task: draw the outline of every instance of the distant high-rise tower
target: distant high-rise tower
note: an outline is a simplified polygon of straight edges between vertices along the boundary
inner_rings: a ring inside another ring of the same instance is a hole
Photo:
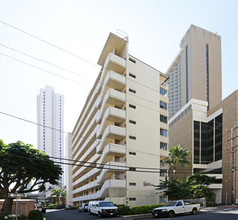
[[[185,104],[189,102],[192,98],[207,101],[209,109],[221,102],[222,98],[221,66],[221,39],[219,35],[208,31],[193,25],[191,25],[180,43],[181,50],[167,71],[169,88],[169,116],[170,118],[178,112]]]
[[[37,97],[37,117],[38,127],[38,137],[37,135],[38,141],[38,149],[45,152],[49,156],[57,158],[64,158],[64,132],[63,134],[64,126],[64,99],[63,95],[55,93],[53,87],[46,86],[45,89],[40,89],[40,93]],[[63,187],[63,177],[60,184]]]

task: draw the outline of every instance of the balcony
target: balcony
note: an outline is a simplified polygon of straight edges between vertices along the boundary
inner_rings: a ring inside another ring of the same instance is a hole
[[[108,106],[108,108],[104,114],[103,118],[98,131],[97,132],[97,138],[101,137],[101,135],[104,129],[105,129],[105,128],[104,124],[105,126],[106,121],[109,121],[118,123],[122,123],[126,118],[126,114],[125,110],[118,109],[110,106],[109,108]]]
[[[87,165],[88,166],[92,163],[96,163],[97,161],[100,157],[100,156],[99,154],[95,154],[91,159],[90,157],[90,161],[89,159],[84,165],[86,166],[83,166],[72,175],[72,177],[73,179],[80,174],[85,173],[85,171],[83,170],[88,169]]]
[[[88,172],[84,175],[78,179],[74,182],[73,181],[72,186],[75,186],[80,183],[88,179],[89,178],[93,177],[94,176],[98,175],[98,174],[100,170],[98,168],[94,168],[89,172]]]
[[[76,194],[76,193],[91,189],[92,188],[94,188],[98,186],[98,185],[97,181],[94,181],[89,183],[85,185],[83,185],[83,186],[76,189],[72,191],[72,194]]]
[[[100,190],[96,193],[96,197],[97,199],[105,197],[109,194],[106,192],[110,189],[108,188],[126,188],[126,180],[121,180],[109,179],[111,180],[106,180]]]
[[[117,89],[118,90],[122,90],[126,85],[126,77],[118,73],[111,70],[109,70],[104,80],[104,83],[103,84],[111,88]],[[104,92],[104,90],[103,88],[101,92]]]
[[[97,176],[97,183],[99,184],[103,183],[106,179],[110,178],[112,172],[122,172],[126,171],[126,166],[125,168],[126,164],[125,163],[117,162],[109,161],[111,162],[109,162],[104,165],[102,170],[99,176]],[[97,165],[97,167],[100,167],[100,165]]]
[[[108,192],[109,188],[117,188],[121,189],[126,188],[126,180],[119,180],[112,179],[105,181],[103,185],[100,190],[96,193],[91,194],[83,196],[80,196],[76,198],[72,198],[73,202],[86,201],[94,200],[107,197],[109,193]]]
[[[107,139],[107,138],[111,138],[115,139],[120,140],[126,137],[126,129],[124,128],[113,125],[109,125],[104,131],[104,132],[102,136],[101,141],[97,147],[96,151],[99,152],[101,152],[103,150],[104,146],[110,143],[110,139],[108,142]]]
[[[81,156],[79,155],[83,155],[88,149],[89,148],[92,150],[97,147],[97,146],[100,142],[97,138],[94,142],[93,144],[92,141],[92,140],[98,129],[98,126],[96,126],[94,130],[89,137],[80,148],[76,154],[74,156],[73,154],[73,159],[77,160],[78,157],[80,160]],[[74,171],[74,166],[73,169]],[[89,146],[90,144],[90,147]]]
[[[111,144],[106,145],[104,149],[98,162],[100,164],[104,163],[104,160],[107,155],[121,156],[126,154],[126,149],[124,145],[115,144],[109,143]],[[99,153],[98,150],[98,146],[96,152]]]
[[[126,68],[126,60],[112,53],[109,53],[105,61],[104,68],[110,70],[112,70],[119,73],[123,74]]]

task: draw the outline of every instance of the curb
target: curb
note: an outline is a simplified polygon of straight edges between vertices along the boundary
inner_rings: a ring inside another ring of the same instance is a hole
[[[146,214],[142,214],[134,215],[130,215],[120,216],[123,218],[131,220],[142,219],[140,218],[150,217],[151,216],[152,217],[153,216],[152,213],[148,213]]]

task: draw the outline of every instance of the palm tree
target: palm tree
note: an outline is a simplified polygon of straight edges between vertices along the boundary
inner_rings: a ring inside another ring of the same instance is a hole
[[[168,157],[167,157],[162,160],[162,164],[164,164],[169,166],[169,168],[173,168],[173,171],[175,175],[176,165],[179,164],[184,167],[188,167],[189,165],[189,161],[188,163],[187,158],[190,154],[190,152],[189,151],[184,149],[179,145],[170,148],[168,155]]]
[[[58,204],[62,203],[61,202],[61,198],[66,198],[66,192],[65,188],[60,188],[58,189],[53,189],[51,195],[51,197],[55,196],[58,201]]]

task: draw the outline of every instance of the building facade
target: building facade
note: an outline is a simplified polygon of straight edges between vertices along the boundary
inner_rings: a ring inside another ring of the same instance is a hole
[[[221,67],[221,37],[215,33],[210,32],[194,25],[191,25],[180,43],[180,51],[166,73],[169,77],[168,83],[169,85],[169,116],[170,118],[186,104],[192,99],[196,99],[208,102],[208,110],[222,101],[222,90]]]
[[[72,198],[74,205],[91,200],[110,200],[119,205],[127,205],[131,206],[140,205],[159,204],[163,199],[153,185],[158,185],[160,180],[164,179],[164,172],[160,172],[162,168],[159,161],[168,155],[167,147],[168,145],[168,106],[167,87],[163,84],[168,78],[159,71],[128,54],[128,42],[114,34],[110,33],[99,59],[98,64],[102,66],[101,70],[89,95],[72,133],[72,158],[74,162],[72,169]]]
[[[185,149],[189,150],[193,154],[188,158],[190,165],[188,168],[178,167],[177,177],[182,178],[187,175],[199,173],[217,177],[216,181],[209,186],[216,195],[216,202],[224,204],[238,204],[238,182],[236,181],[238,173],[236,168],[238,165],[238,156],[236,153],[238,141],[236,136],[238,135],[237,124],[238,126],[238,91],[236,91],[207,112],[207,108],[208,102],[194,99],[189,101],[181,110],[170,119],[169,123],[170,147],[179,144]]]
[[[55,158],[54,160],[60,162],[64,157],[64,132],[63,134],[64,128],[64,96],[60,94],[55,93],[53,87],[46,86],[45,89],[40,89],[40,93],[37,97],[37,121],[38,125],[37,130],[38,134],[37,135],[37,143],[38,150],[45,152],[48,155]],[[60,187],[63,187],[63,176],[60,183]],[[61,166],[63,170],[63,166],[61,165]]]
[[[221,38],[216,34],[192,25],[191,26],[180,43],[181,50],[167,72],[169,88],[169,147],[180,144],[182,148],[189,150],[191,154],[189,158],[190,166],[186,168],[179,166],[176,175],[179,178],[189,175],[199,173],[217,177],[216,181],[209,186],[216,195],[216,203],[231,204],[238,203],[237,180],[236,182],[238,156],[236,155],[237,135],[237,113],[238,105],[237,98],[238,92],[236,91],[225,99],[221,99],[222,88],[221,83]]]

